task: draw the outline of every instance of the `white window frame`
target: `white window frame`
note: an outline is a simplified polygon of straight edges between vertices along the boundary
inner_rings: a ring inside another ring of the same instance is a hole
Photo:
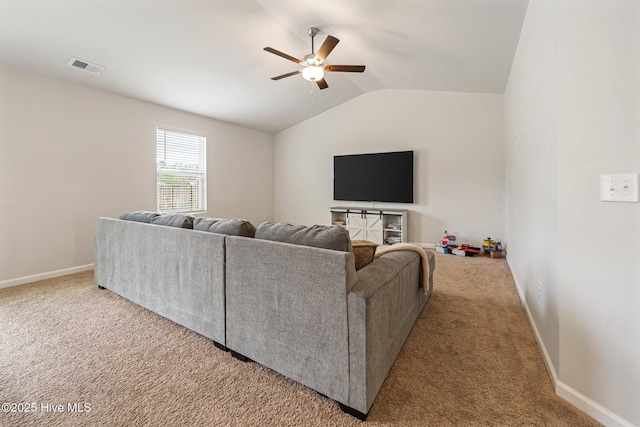
[[[156,171],[157,183],[156,188],[157,210],[164,213],[201,213],[206,212],[206,170],[206,137],[198,133],[158,126],[156,134]]]

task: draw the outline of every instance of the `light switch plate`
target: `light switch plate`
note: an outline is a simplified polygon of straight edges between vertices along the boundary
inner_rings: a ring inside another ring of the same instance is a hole
[[[601,175],[601,201],[624,202],[639,202],[638,185],[639,183],[638,174],[608,174],[604,175]]]

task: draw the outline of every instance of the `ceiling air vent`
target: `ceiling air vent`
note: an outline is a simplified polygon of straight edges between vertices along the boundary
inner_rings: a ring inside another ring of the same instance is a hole
[[[68,63],[69,66],[83,70],[98,75],[102,73],[105,69],[105,67],[90,63],[86,61],[73,57]]]

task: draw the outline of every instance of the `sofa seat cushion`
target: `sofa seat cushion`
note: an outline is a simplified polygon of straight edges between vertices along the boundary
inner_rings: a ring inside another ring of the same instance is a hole
[[[196,230],[228,235],[247,237],[255,237],[256,227],[249,221],[244,219],[231,219],[209,218],[195,218],[193,225],[193,229]]]
[[[135,212],[123,213],[118,219],[138,222],[151,223],[153,219],[161,215],[161,214],[157,212],[143,211],[136,211]]]
[[[320,248],[349,252],[353,251],[351,240],[346,229],[338,225],[327,226],[315,225],[311,226],[293,225],[286,223],[276,223],[264,222],[256,229],[255,238]]]
[[[172,213],[158,216],[152,219],[151,224],[161,225],[189,229],[193,229],[193,222],[196,217],[186,214]]]
[[[359,270],[367,265],[373,261],[376,250],[378,244],[370,241],[362,240],[353,240],[352,243],[355,260],[355,264],[356,270]]]

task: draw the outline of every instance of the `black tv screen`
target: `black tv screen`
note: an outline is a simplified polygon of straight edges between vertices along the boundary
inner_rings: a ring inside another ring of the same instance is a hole
[[[334,200],[349,201],[390,202],[403,203],[413,203],[413,151],[334,156]]]

